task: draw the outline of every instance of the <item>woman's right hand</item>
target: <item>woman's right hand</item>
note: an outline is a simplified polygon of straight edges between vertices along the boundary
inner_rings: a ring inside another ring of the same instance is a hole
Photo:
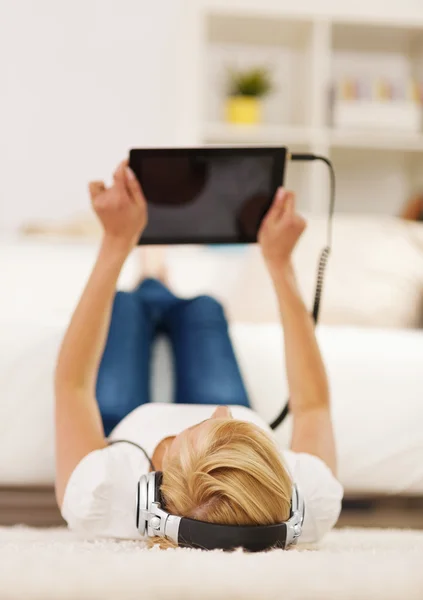
[[[93,208],[103,227],[105,236],[128,251],[136,245],[148,222],[147,203],[140,185],[133,172],[128,166],[127,161],[123,161],[115,171],[113,185],[108,189],[102,181],[92,182],[88,185]]]
[[[272,205],[263,220],[258,235],[258,240],[266,263],[270,274],[273,278],[284,272],[287,267],[291,267],[291,259],[292,253],[295,247],[306,227],[306,221],[296,212],[295,205],[295,194],[280,187],[277,192]]]

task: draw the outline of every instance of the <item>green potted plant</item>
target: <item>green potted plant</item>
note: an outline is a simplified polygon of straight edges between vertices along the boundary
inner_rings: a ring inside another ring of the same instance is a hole
[[[273,87],[271,74],[268,69],[261,67],[257,67],[245,70],[231,70],[229,73],[229,92],[226,104],[226,113],[227,119],[230,123],[241,124],[256,124],[260,122],[262,118],[262,106],[261,99],[265,96],[270,93]]]

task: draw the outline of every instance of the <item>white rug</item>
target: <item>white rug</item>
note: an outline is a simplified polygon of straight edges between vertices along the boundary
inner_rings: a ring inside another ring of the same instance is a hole
[[[261,599],[290,600],[397,599],[419,600],[423,599],[423,532],[416,531],[347,529],[332,532],[318,548],[301,548],[287,552],[280,551],[258,554],[207,552],[188,550],[148,551],[138,542],[94,541],[81,541],[64,529],[38,530],[23,528],[0,528],[0,598],[9,600],[22,599],[58,600],[67,599],[101,600],[154,599]]]

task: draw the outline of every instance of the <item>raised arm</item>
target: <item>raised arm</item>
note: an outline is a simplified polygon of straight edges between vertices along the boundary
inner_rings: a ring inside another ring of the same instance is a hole
[[[336,475],[336,454],[330,407],[328,383],[324,365],[315,335],[313,321],[301,297],[296,281],[291,255],[306,226],[305,220],[295,211],[295,198],[293,193],[280,189],[271,208],[263,221],[259,234],[259,240],[264,258],[276,291],[284,333],[285,357],[290,396],[290,409],[293,416],[293,431],[291,449],[297,452],[304,452],[320,457]]]
[[[104,234],[96,263],[64,337],[58,358],[55,375],[56,480],[56,496],[60,507],[69,477],[81,459],[89,453],[106,445],[101,418],[95,396],[96,377],[106,340],[117,281],[124,262],[145,228],[147,220],[146,202],[138,183],[126,163],[122,163],[114,175],[114,185],[107,189],[101,181],[90,184],[90,193],[93,207],[103,226]]]

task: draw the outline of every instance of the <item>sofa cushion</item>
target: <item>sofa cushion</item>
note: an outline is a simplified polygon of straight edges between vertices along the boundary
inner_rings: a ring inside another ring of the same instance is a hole
[[[407,222],[393,217],[338,215],[335,220],[332,251],[326,273],[320,316],[322,324],[398,328],[417,328],[423,326],[423,224]],[[275,294],[258,248],[250,247],[241,268],[243,274],[238,274],[236,291],[227,301],[231,313],[237,321],[263,322],[276,322],[278,318],[278,308]],[[311,308],[313,304],[318,261],[322,249],[326,243],[326,219],[309,219],[308,227],[294,255],[297,278],[307,304]]]

